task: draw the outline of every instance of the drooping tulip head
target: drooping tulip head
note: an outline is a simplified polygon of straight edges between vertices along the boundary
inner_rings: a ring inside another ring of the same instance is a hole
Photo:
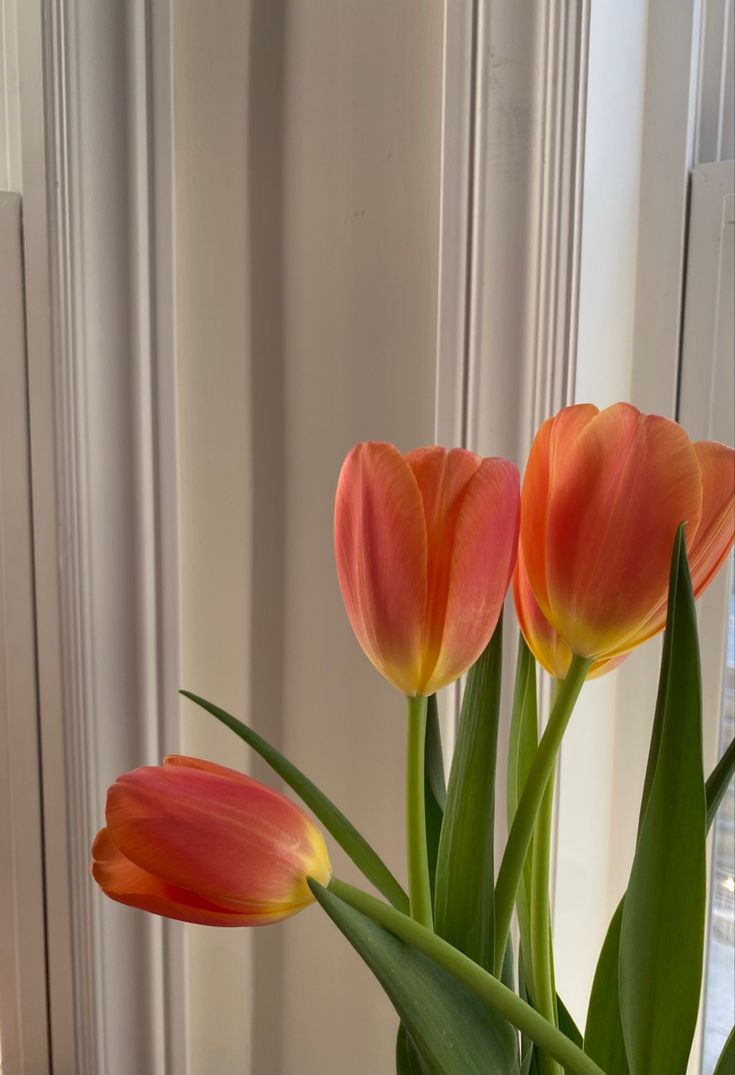
[[[482,458],[464,449],[425,448],[403,455],[391,444],[371,442],[356,445],[344,461],[338,484],[335,513],[335,546],[339,582],[350,623],[365,653],[384,677],[407,695],[428,695],[459,677],[480,655],[497,623],[515,563],[519,517],[519,480],[516,466],[500,458]]]
[[[599,661],[622,654],[664,628],[669,568],[675,534],[680,523],[686,523],[687,548],[695,595],[700,593],[722,564],[733,541],[735,477],[734,452],[713,442],[692,443],[680,425],[663,417],[641,414],[635,407],[621,402],[603,411],[586,404],[565,408],[539,429],[530,454],[523,485],[520,552],[530,589],[544,617],[573,653]]]
[[[171,755],[162,766],[139,768],[118,778],[108,791],[105,828],[97,835],[92,848],[92,874],[107,896],[115,900],[166,917],[195,923],[222,926],[244,926],[269,924],[293,915],[314,901],[306,880],[310,876],[326,886],[332,873],[322,834],[299,807],[279,793],[237,771],[194,758]]]

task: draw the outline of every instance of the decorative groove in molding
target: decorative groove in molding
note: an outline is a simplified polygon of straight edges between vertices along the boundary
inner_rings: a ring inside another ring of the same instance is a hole
[[[478,0],[458,4],[445,0],[444,11],[441,190],[440,195],[439,266],[437,317],[436,407],[435,430],[437,443],[465,446],[467,438],[467,387],[469,360],[470,280],[472,267],[475,157],[477,70],[477,38]]]
[[[542,170],[541,192],[538,209],[536,300],[533,307],[534,327],[534,368],[529,437],[547,417],[574,400],[578,319],[582,205],[582,184],[584,168],[584,136],[589,28],[589,9],[587,0],[576,3],[555,2],[545,5],[544,16],[542,138],[539,154]]]
[[[445,1],[443,146],[436,428],[438,441],[463,444],[483,454],[502,454],[523,464],[537,426],[561,406],[573,401],[576,364],[589,31],[589,0],[538,0],[526,5],[496,5],[487,0]],[[459,691],[453,691],[443,729],[451,747],[459,703]],[[511,681],[515,646],[507,643],[504,674]],[[548,698],[543,695],[542,710],[548,711]]]
[[[445,3],[444,97],[437,398],[437,436],[522,460],[539,421],[573,398],[576,357],[589,13],[589,0],[543,2],[505,9],[484,0],[466,0],[462,4]]]
[[[735,66],[735,36],[733,25],[735,14],[733,0],[702,0],[695,143],[693,163],[711,163],[731,159],[735,156],[735,120],[733,116],[733,81]]]
[[[183,1070],[181,1006],[167,1004],[183,956],[168,925],[136,916],[123,916],[99,896],[88,875],[89,841],[102,821],[105,788],[120,770],[160,759],[164,746],[175,749],[178,732],[178,587],[173,308],[173,205],[170,4],[143,0],[90,12],[85,4],[49,0],[42,35],[44,67],[53,371],[56,405],[56,507],[60,549],[58,572],[63,709],[63,746],[68,827],[68,872],[76,1061],[72,1067],[79,1075],[144,1070],[154,1075]],[[52,974],[51,992],[62,987]]]

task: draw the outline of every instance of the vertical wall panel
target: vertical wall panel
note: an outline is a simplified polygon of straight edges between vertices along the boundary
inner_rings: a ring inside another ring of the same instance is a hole
[[[185,3],[176,7],[176,141],[182,544],[182,661],[187,684],[235,708],[320,782],[403,875],[403,699],[379,679],[353,640],[339,597],[331,547],[334,487],[343,455],[358,438],[390,439],[405,449],[433,440],[440,161],[442,4],[253,0],[212,6]],[[395,1015],[369,973],[317,908],[287,923],[252,935],[190,931],[190,1075],[241,1073],[249,1048],[254,1075],[370,1075],[391,1069]],[[186,709],[186,748],[238,764],[241,756],[232,741]],[[333,856],[339,874],[353,876],[340,853]],[[248,941],[253,944],[252,980],[246,969]]]
[[[248,237],[248,85],[251,12],[248,4],[227,0],[204,11],[196,1],[176,5],[174,21],[175,135],[180,538],[181,685],[210,697],[249,720],[250,615],[252,461],[250,367],[250,279]],[[250,969],[251,935],[245,931],[184,927],[186,934],[187,1057],[190,1074],[247,1072],[252,1004]],[[194,706],[186,702],[182,736],[183,751],[237,767],[248,764],[242,743]]]

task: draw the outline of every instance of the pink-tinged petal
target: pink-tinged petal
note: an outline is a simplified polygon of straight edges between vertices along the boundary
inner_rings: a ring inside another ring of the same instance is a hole
[[[482,458],[464,449],[447,450],[437,445],[408,453],[405,458],[412,470],[422,497],[427,539],[427,597],[423,620],[422,659],[419,681],[414,692],[424,693],[436,665],[444,636],[457,523],[470,482],[482,464]]]
[[[297,806],[278,793],[240,774],[238,779],[187,766],[171,765],[164,767],[143,767],[120,777],[108,792],[106,816],[110,837],[123,854],[137,866],[168,883],[192,891],[217,904],[237,902],[244,910],[266,912],[310,902],[307,875],[325,883],[331,873],[322,835]]]
[[[702,441],[694,444],[702,475],[703,489],[703,500],[701,520],[688,551],[693,587],[697,596],[707,587],[726,559],[735,538],[735,450],[716,442]]]
[[[217,764],[207,760],[189,756],[175,755],[166,755],[163,760],[163,766],[178,766],[184,768],[191,768],[228,778],[250,786],[254,781],[245,774],[237,770]]]
[[[675,532],[683,520],[694,533],[699,525],[702,505],[702,484],[697,456],[685,432],[675,423],[657,416],[645,416],[628,404],[618,404],[594,416],[570,443],[558,441],[559,464],[550,484],[546,532],[546,591],[549,619],[575,653],[590,657],[608,655],[619,650],[638,631],[665,594]]]
[[[98,833],[92,848],[92,875],[107,896],[120,903],[173,919],[204,925],[223,926],[243,926],[264,925],[288,916],[282,913],[250,913],[235,911],[207,900],[195,893],[167,883],[140,868],[124,856],[113,842],[106,828]],[[296,914],[300,907],[293,907],[287,914]]]
[[[369,659],[386,678],[406,694],[414,694],[420,675],[423,620],[427,591],[427,542],[421,494],[411,469],[399,451],[391,445],[371,442],[357,445],[349,454],[342,468],[337,489],[335,512],[335,549],[339,581],[348,617],[357,638]]]
[[[438,544],[436,555],[446,560],[442,570],[448,579],[440,647],[435,663],[421,689],[421,693],[430,694],[459,677],[481,654],[495,629],[514,568],[517,551],[520,515],[520,486],[517,468],[503,459],[490,458],[482,460],[467,482],[459,504],[452,534]]]
[[[541,606],[548,612],[546,534],[550,499],[566,464],[566,453],[587,424],[600,413],[592,404],[581,404],[562,409],[556,416],[545,421],[536,434],[527,463],[522,488],[520,542],[532,588]]]
[[[697,442],[693,445],[700,464],[703,487],[702,515],[699,526],[694,533],[687,527],[687,551],[694,593],[697,598],[714,578],[733,544],[735,525],[735,454],[732,449],[715,442]],[[667,591],[663,591],[660,599],[634,633],[623,641],[616,652],[626,654],[661,631],[665,626],[667,614]]]

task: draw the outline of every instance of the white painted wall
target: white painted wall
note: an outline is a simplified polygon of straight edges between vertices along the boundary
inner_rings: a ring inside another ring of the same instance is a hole
[[[339,596],[333,563],[332,506],[338,469],[351,443],[362,438],[389,439],[405,449],[433,441],[440,156],[442,11],[440,4],[282,3],[226,0],[203,17],[198,3],[179,3],[175,10],[176,193],[181,534],[182,681],[242,715],[314,777],[376,844],[397,873],[403,875],[403,700],[376,675],[352,637]],[[312,1072],[363,1075],[390,1070],[396,1018],[381,989],[318,907],[283,925],[252,933],[188,928],[188,1028],[191,1075],[242,1075],[250,1054],[252,1075],[308,1075]],[[186,705],[184,748],[237,766],[246,760],[234,737]],[[352,876],[340,852],[333,859],[340,876]]]
[[[632,371],[639,227],[639,209],[648,6],[646,0],[602,1],[591,8],[588,92],[587,101],[577,364],[574,396],[577,402],[592,402],[601,407],[632,397]],[[616,746],[620,733],[617,705],[618,680],[628,669],[585,685],[562,748],[557,819],[557,850],[554,907],[556,970],[559,991],[575,1017],[583,1024],[595,964],[611,916],[622,890],[618,872],[629,862],[628,827],[625,823],[624,862],[610,869],[619,847],[615,839],[616,813],[621,809],[620,796],[635,795],[640,758],[632,758],[632,743],[616,763]],[[615,776],[618,763],[626,766],[625,785]],[[638,708],[643,715],[649,712],[642,703]]]

